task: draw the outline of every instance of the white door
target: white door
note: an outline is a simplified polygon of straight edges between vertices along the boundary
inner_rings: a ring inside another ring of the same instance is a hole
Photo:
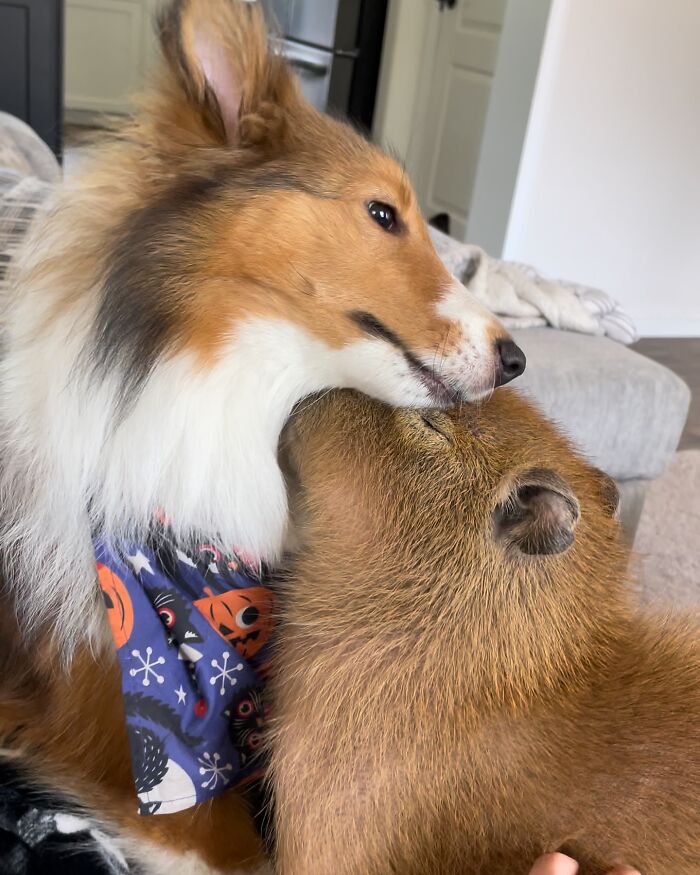
[[[446,212],[450,215],[452,236],[464,239],[504,15],[507,0],[457,0],[453,3],[435,0],[435,15],[439,16],[434,52],[429,52],[424,71],[425,85],[421,101],[422,109],[416,122],[413,166],[417,191],[427,217]]]

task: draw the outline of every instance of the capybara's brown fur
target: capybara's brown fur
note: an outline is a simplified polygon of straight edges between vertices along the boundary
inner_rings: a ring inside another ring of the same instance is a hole
[[[610,480],[580,458],[546,421],[516,394],[502,390],[486,404],[445,413],[395,411],[346,391],[308,405],[289,431],[290,457],[303,487],[304,543],[289,591],[281,646],[273,772],[280,875],[515,875],[526,872],[538,853],[560,849],[581,860],[581,873],[602,873],[618,862],[638,866],[645,875],[700,873],[700,648],[692,620],[645,615],[636,607],[627,579],[628,559],[614,517],[616,492]]]

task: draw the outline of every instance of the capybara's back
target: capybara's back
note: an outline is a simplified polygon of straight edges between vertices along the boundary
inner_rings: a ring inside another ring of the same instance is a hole
[[[336,393],[302,409],[288,431],[289,462],[301,483],[306,542],[290,585],[279,657],[278,722],[272,773],[276,798],[280,875],[445,875],[525,873],[538,853],[560,849],[581,860],[581,873],[602,873],[618,862],[636,866],[646,875],[700,873],[700,645],[691,620],[641,615],[627,583],[628,553],[621,543],[616,518],[617,492],[611,480],[581,459],[536,410],[512,392],[500,391],[488,403],[443,413],[395,411],[350,392]]]

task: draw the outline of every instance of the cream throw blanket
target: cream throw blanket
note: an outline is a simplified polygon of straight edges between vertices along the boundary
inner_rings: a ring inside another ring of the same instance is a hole
[[[431,227],[430,232],[438,254],[451,272],[469,287],[482,304],[501,317],[503,322],[510,328],[527,328],[549,325],[555,328],[589,334],[603,335],[625,344],[633,343],[638,338],[633,323],[614,300],[605,292],[570,282],[542,277],[532,266],[492,258],[480,247],[460,242]]]

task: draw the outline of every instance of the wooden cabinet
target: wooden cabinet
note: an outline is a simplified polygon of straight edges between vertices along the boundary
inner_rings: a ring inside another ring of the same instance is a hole
[[[11,113],[29,124],[60,158],[62,139],[62,108],[63,98],[62,75],[62,37],[63,29],[61,0],[0,0],[0,110]]]

